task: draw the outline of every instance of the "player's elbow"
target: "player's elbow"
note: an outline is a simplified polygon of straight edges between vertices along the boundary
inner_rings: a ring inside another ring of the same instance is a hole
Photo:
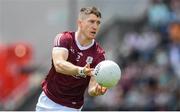
[[[62,73],[64,66],[62,61],[57,61],[53,63],[55,64],[54,65],[56,72]]]

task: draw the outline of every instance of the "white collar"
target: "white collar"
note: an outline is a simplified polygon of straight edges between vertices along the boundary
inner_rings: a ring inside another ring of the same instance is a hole
[[[81,45],[78,40],[77,37],[77,32],[75,32],[75,40],[76,44],[80,50],[85,50],[93,46],[95,41],[94,39],[93,39],[91,44],[87,46],[81,46]]]

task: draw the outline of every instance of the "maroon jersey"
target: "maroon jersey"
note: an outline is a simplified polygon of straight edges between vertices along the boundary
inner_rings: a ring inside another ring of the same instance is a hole
[[[55,102],[68,107],[80,109],[79,108],[83,105],[84,101],[84,93],[86,89],[88,86],[90,79],[90,77],[88,76],[84,78],[83,77],[79,77],[71,76],[56,72],[56,71],[54,66],[52,62],[52,66],[46,78],[43,82],[42,84],[43,90],[48,97]],[[57,35],[54,42],[54,47],[62,47],[67,49],[69,53],[67,61],[68,61],[75,65],[83,67],[87,64],[85,63],[90,63],[91,68],[93,68],[100,62],[104,60],[105,60],[104,51],[99,45],[98,43],[93,40],[92,44],[86,47],[81,47],[77,40],[75,36],[75,32],[65,32]]]

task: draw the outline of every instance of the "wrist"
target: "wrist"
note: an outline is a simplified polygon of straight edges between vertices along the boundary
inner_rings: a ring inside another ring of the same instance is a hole
[[[78,72],[77,76],[84,77],[86,77],[86,74],[84,72],[84,67],[78,67]]]

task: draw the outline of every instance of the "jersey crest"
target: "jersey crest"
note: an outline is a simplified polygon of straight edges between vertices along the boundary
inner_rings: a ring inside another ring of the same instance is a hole
[[[93,57],[89,56],[88,56],[86,60],[87,65],[88,64],[91,64],[93,61]]]

